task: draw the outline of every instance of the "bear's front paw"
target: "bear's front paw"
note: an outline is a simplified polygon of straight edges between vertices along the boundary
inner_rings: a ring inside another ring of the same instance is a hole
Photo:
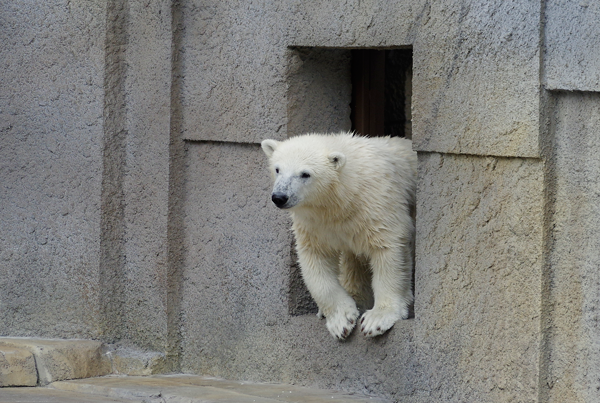
[[[356,325],[359,314],[359,312],[355,306],[350,306],[348,307],[337,307],[333,312],[326,316],[326,325],[330,333],[339,340],[343,340],[348,337]]]
[[[394,309],[390,307],[385,308],[374,308],[365,312],[360,320],[361,328],[361,332],[367,337],[374,337],[383,334],[393,326],[397,320],[408,318],[408,309]]]

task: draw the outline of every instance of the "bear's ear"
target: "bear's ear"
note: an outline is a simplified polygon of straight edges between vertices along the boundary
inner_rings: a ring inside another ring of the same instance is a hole
[[[342,168],[344,165],[346,161],[346,159],[345,155],[339,152],[333,152],[328,155],[328,157],[329,161],[333,164],[334,168],[334,169],[338,170]]]
[[[261,142],[261,146],[265,154],[270,158],[275,150],[279,146],[279,142],[271,139],[266,139]]]

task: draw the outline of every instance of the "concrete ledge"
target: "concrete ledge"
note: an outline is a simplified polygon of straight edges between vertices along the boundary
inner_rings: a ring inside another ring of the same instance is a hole
[[[56,381],[101,376],[111,373],[111,363],[107,356],[102,353],[102,343],[96,341],[82,340],[70,340],[23,338],[0,338],[0,351],[5,352],[16,349],[28,351],[33,356],[37,370],[37,384],[42,386]],[[23,366],[22,370],[26,371],[28,367]],[[28,383],[21,386],[31,385]]]
[[[37,374],[34,356],[30,351],[21,348],[5,347],[0,347],[0,387],[15,386],[35,386],[37,383]]]

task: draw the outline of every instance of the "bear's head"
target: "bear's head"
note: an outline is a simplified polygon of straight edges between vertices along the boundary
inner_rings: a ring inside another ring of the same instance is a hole
[[[343,153],[334,151],[328,151],[320,144],[307,136],[299,136],[281,142],[269,139],[262,141],[261,146],[270,161],[270,167],[274,181],[274,185],[272,193],[272,201],[278,208],[285,209],[304,206],[308,207],[326,204],[333,195],[332,188],[339,182],[339,174],[347,159]]]

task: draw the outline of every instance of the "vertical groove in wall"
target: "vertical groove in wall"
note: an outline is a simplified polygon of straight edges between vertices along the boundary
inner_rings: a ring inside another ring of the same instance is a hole
[[[544,88],[545,74],[544,62],[545,48],[545,34],[546,0],[540,0],[539,52],[539,89],[540,93],[539,112],[539,144],[544,164],[544,197],[543,238],[543,256],[541,284],[540,331],[540,343],[538,373],[538,403],[549,402],[549,374],[551,326],[552,319],[551,314],[552,309],[551,294],[552,271],[551,262],[551,252],[553,248],[553,219],[555,212],[556,182],[554,139],[555,131],[552,116],[555,102],[551,94]]]
[[[99,280],[101,293],[100,300],[102,312],[101,329],[105,341],[114,342],[122,338],[122,321],[124,302],[124,272],[125,268],[124,237],[124,181],[126,156],[125,151],[126,123],[125,92],[125,75],[126,71],[125,54],[127,42],[128,0],[110,0],[107,5],[105,50],[104,97],[103,125],[104,129],[103,148],[103,163],[101,205],[100,266]]]
[[[169,154],[169,198],[167,231],[168,247],[167,326],[167,336],[168,340],[167,353],[168,364],[173,371],[180,370],[180,366],[182,349],[181,344],[182,286],[182,272],[184,255],[183,240],[183,208],[184,196],[183,191],[185,166],[184,168],[185,145],[182,135],[182,108],[181,101],[182,67],[181,53],[183,52],[182,41],[184,32],[183,19],[180,2],[176,0],[171,5],[172,25],[171,60],[172,64],[171,93],[171,110]]]
[[[553,278],[553,270],[551,261],[552,251],[554,247],[553,227],[555,211],[556,189],[555,153],[553,138],[555,134],[555,125],[551,115],[554,110],[554,98],[543,89],[544,96],[541,103],[545,109],[540,120],[544,125],[540,129],[544,137],[541,143],[541,148],[544,159],[544,218],[543,222],[544,228],[543,233],[544,239],[543,254],[544,258],[541,282],[540,338],[538,399],[540,403],[549,401],[549,394],[551,386],[550,381],[551,340],[552,336],[552,312],[553,308],[551,290]]]

